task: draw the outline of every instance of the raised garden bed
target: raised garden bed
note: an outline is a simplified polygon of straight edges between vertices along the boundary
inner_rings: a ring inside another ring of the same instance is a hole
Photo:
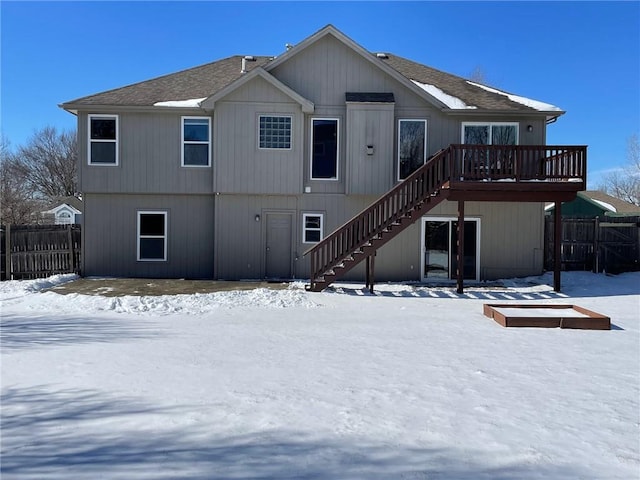
[[[504,327],[529,327],[607,330],[611,330],[610,317],[597,313],[576,305],[560,304],[484,304],[483,311],[484,315],[491,318]]]

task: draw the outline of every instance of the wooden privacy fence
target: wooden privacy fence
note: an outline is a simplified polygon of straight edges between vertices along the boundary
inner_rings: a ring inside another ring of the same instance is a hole
[[[80,273],[81,239],[81,225],[18,225],[18,226],[1,226],[1,249],[2,267],[1,280],[18,279],[28,279],[41,278],[56,274],[71,273]]]
[[[562,233],[561,258],[563,270],[587,270],[599,273],[602,272],[617,273],[640,270],[640,216],[624,217],[568,218],[562,218]],[[553,216],[546,218],[545,227],[545,269],[553,270],[554,232]]]

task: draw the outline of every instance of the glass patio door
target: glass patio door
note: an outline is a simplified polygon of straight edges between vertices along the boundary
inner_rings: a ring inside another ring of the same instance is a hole
[[[423,218],[423,242],[422,281],[449,280],[457,279],[457,220],[452,218]],[[479,274],[479,219],[469,219],[465,221],[463,271],[464,279],[473,280],[478,280]]]

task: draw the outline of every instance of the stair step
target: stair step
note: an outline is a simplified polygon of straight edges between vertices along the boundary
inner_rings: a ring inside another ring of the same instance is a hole
[[[364,258],[373,254],[386,243],[418,220],[426,212],[441,201],[441,197],[435,201],[435,197],[441,196],[443,187],[439,187],[433,192],[424,192],[423,197],[413,202],[378,226],[378,231],[370,237],[368,241],[350,253],[345,252],[345,257],[340,259],[333,265],[328,265],[329,269],[311,281],[311,285],[306,285],[305,289],[312,291],[322,291],[336,280],[340,278],[356,264],[360,263]]]

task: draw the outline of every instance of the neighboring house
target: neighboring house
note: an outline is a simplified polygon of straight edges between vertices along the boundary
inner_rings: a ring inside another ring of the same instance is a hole
[[[51,223],[58,224],[80,224],[82,217],[82,200],[76,197],[71,196],[58,199],[50,205],[46,211],[41,212],[45,219],[51,219]]]
[[[555,106],[502,92],[391,54],[369,52],[329,24],[277,57],[235,56],[176,73],[63,103],[61,107],[78,116],[79,180],[86,212],[83,229],[83,274],[138,277],[241,279],[274,278],[311,278],[311,288],[319,290],[335,279],[373,278],[373,252],[377,279],[396,281],[463,280],[455,274],[459,256],[463,258],[465,279],[476,281],[541,273],[543,269],[544,201],[570,201],[585,185],[586,147],[546,147],[546,127],[565,112]],[[394,188],[381,205],[374,202]],[[339,230],[354,215],[356,219]]]
[[[563,203],[561,209],[562,217],[585,218],[592,218],[600,216],[640,216],[640,207],[633,204],[617,198],[600,191],[583,191],[578,193],[576,198],[572,201]],[[547,214],[552,214],[555,210],[554,204],[546,204],[545,210]]]

